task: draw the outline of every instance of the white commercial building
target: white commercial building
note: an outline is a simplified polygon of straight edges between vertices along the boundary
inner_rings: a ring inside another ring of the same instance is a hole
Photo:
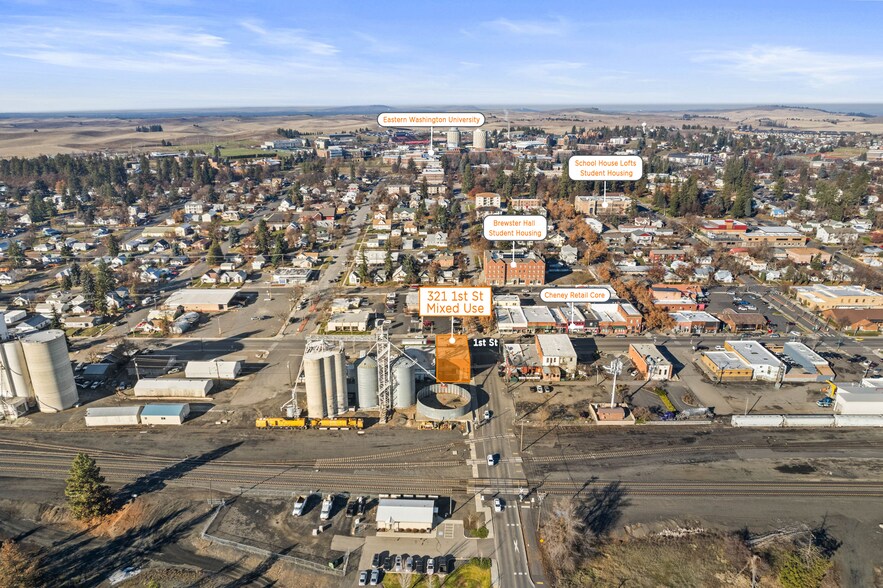
[[[834,412],[838,414],[849,415],[883,415],[883,388],[873,388],[856,385],[838,385],[835,396],[835,401]]]
[[[536,344],[542,367],[549,367],[554,366],[569,372],[575,371],[577,367],[577,354],[568,335],[564,334],[541,334],[536,336]]]
[[[435,500],[427,499],[380,498],[376,516],[377,531],[430,532],[433,527],[435,508]]]
[[[734,353],[748,366],[753,370],[753,379],[774,382],[780,382],[785,372],[785,364],[759,342],[755,341],[733,341],[725,341],[725,347]]]

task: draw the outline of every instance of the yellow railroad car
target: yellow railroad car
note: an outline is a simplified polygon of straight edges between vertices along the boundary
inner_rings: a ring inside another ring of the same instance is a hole
[[[256,420],[256,428],[305,428],[309,427],[309,419],[299,418],[295,419],[277,418],[261,418]]]

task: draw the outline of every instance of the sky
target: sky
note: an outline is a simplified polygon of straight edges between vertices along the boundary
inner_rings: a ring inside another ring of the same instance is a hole
[[[623,104],[797,104],[883,102],[883,46],[879,42],[883,0],[726,0],[612,1],[397,1],[360,2],[281,0],[246,1],[152,0],[0,0],[0,113],[23,112],[228,107],[457,104],[509,106]]]

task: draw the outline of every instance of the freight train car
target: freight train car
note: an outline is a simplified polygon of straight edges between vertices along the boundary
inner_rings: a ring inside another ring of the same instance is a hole
[[[362,418],[327,418],[321,419],[299,418],[292,419],[282,418],[261,418],[256,420],[256,428],[291,429],[305,429],[309,428],[332,429],[364,429],[364,422]]]

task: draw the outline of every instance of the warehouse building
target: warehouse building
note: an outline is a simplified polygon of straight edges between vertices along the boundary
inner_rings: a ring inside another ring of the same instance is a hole
[[[138,425],[141,411],[143,407],[139,405],[137,406],[113,407],[103,407],[89,408],[86,410],[85,421],[86,426],[123,426]]]
[[[326,324],[326,332],[365,332],[369,331],[369,323],[372,312],[360,310],[355,310],[333,315]]]
[[[232,380],[237,378],[241,374],[243,362],[238,360],[234,361],[230,361],[213,360],[211,361],[188,361],[185,367],[185,377],[189,379],[192,378],[203,379],[208,378],[213,379]]]
[[[137,381],[134,390],[135,398],[148,397],[164,398],[205,398],[213,385],[213,379],[192,379],[164,378],[148,379],[144,378]]]
[[[175,309],[180,307],[186,312],[215,312],[226,311],[232,306],[233,302],[239,291],[238,289],[199,289],[187,288],[173,292],[163,305],[163,309]]]
[[[380,498],[377,509],[376,521],[377,531],[405,532],[430,532],[433,528],[435,509],[435,500],[428,499]]]
[[[175,403],[173,404],[149,404],[145,406],[141,412],[141,424],[146,425],[182,425],[184,421],[191,411],[188,403]]]
[[[834,412],[838,414],[849,415],[883,415],[883,388],[877,388],[865,387],[857,385],[844,385],[838,384],[836,390]]]

